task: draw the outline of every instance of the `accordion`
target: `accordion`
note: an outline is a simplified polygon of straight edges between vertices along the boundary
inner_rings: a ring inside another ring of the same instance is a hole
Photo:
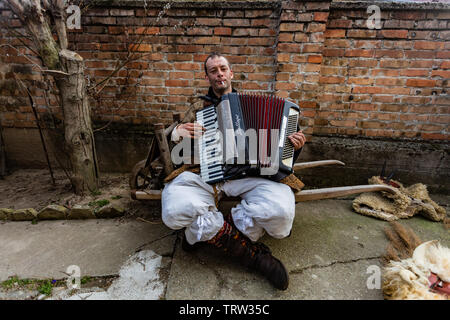
[[[275,96],[269,96],[232,93],[223,95],[219,103],[204,108],[196,113],[197,122],[207,129],[197,141],[200,166],[200,176],[206,182],[211,184],[224,180],[250,176],[261,176],[273,180],[278,181],[292,172],[294,152],[294,148],[291,142],[287,137],[297,131],[297,125],[300,109],[296,104]]]

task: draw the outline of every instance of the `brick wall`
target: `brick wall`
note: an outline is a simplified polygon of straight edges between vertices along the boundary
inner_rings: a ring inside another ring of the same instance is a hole
[[[318,134],[340,134],[354,136],[400,138],[434,139],[449,140],[450,107],[449,88],[450,30],[449,26],[450,12],[418,10],[410,10],[382,11],[381,29],[368,29],[366,25],[367,13],[363,10],[347,10],[337,9],[331,11],[327,23],[319,82],[323,93],[319,99],[320,109],[316,114],[314,132]]]
[[[115,74],[97,98],[91,100],[93,120],[98,126],[112,120],[112,127],[125,127],[133,131],[146,130],[157,122],[170,123],[174,112],[184,112],[193,96],[206,93],[208,85],[204,78],[203,61],[211,51],[220,51],[230,59],[235,74],[234,85],[238,90],[274,94],[290,99],[303,109],[301,124],[308,136],[310,149],[323,137],[338,137],[364,140],[430,142],[447,145],[449,139],[450,107],[449,88],[450,68],[450,6],[443,4],[386,4],[381,7],[381,29],[368,29],[366,25],[368,3],[339,3],[312,1],[289,1],[171,2],[170,9],[157,2],[145,1],[114,1],[92,7],[82,13],[82,30],[69,31],[70,49],[77,51],[85,60],[90,85],[101,83],[128,54],[136,54],[140,57]],[[51,85],[29,61],[39,62],[12,32],[0,27],[0,44],[15,45],[26,58],[9,47],[1,46],[0,85],[0,105],[1,125],[5,128],[35,128],[34,119],[27,101],[19,91],[12,77],[12,72],[29,84],[41,114],[47,113],[48,107],[61,119],[57,96],[49,89]],[[22,32],[19,21],[0,3],[0,15],[14,30]],[[440,168],[449,173],[448,163]]]
[[[92,104],[94,121],[110,121],[129,124],[151,124],[161,120],[167,123],[171,121],[172,113],[185,111],[192,96],[204,93],[208,85],[204,79],[203,62],[208,53],[217,50],[228,56],[236,76],[233,84],[238,90],[271,93],[294,100],[303,110],[302,124],[309,135],[334,135],[399,138],[426,140],[449,140],[448,124],[450,120],[448,87],[450,50],[449,10],[382,10],[381,30],[368,29],[366,25],[368,14],[365,9],[341,9],[336,5],[330,9],[330,1],[263,1],[228,4],[225,9],[216,4],[174,4],[169,9],[149,6],[145,9],[134,0],[135,7],[93,7],[82,13],[82,29],[69,32],[70,48],[84,57],[90,83],[99,83],[114,70],[116,63],[124,60],[129,53],[142,56],[117,73]],[[0,69],[2,85],[0,95],[2,127],[35,127],[28,101],[19,97],[10,71],[16,72],[18,78],[30,81],[40,112],[46,112],[47,104],[58,110],[57,99],[51,94],[46,101],[44,94],[45,85],[38,70],[31,67],[30,62],[10,47],[1,47],[3,65]],[[37,61],[12,33],[1,28],[2,43],[17,46],[22,53]],[[20,21],[12,18],[10,11],[2,9],[1,17],[19,31]]]

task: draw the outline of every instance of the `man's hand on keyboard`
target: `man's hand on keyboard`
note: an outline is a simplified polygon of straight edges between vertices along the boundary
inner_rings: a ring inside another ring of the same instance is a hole
[[[301,149],[300,148],[304,145],[306,141],[306,137],[304,135],[301,130],[297,132],[288,136],[293,145],[295,150]]]
[[[178,132],[180,136],[184,137],[195,138],[193,139],[198,138],[203,134],[206,129],[201,125],[198,123],[185,123],[178,125],[176,129]]]

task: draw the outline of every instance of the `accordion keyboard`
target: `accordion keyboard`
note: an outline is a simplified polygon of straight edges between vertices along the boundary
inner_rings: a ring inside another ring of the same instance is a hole
[[[217,116],[214,105],[201,110],[196,113],[197,122],[207,129],[202,136],[198,139],[199,159],[200,157],[201,178],[209,183],[213,183],[215,180],[219,181],[223,179],[223,173],[222,166],[223,158],[221,149],[222,145],[219,140]]]

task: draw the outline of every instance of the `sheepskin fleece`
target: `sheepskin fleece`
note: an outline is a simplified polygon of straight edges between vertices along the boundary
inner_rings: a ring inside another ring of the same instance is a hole
[[[385,299],[394,300],[450,300],[449,296],[432,292],[429,288],[430,284],[428,278],[432,272],[438,275],[440,279],[446,282],[450,282],[450,249],[441,245],[438,240],[432,240],[421,244],[415,249],[411,258],[406,259],[399,261],[390,261],[387,266],[383,269],[383,283],[382,288]]]
[[[433,221],[442,221],[446,215],[446,210],[431,199],[428,193],[427,188],[424,184],[418,183],[405,188],[399,181],[391,180],[399,185],[395,194],[384,192],[379,193],[375,192],[364,193],[358,196],[353,202],[353,209],[358,213],[388,221],[392,221],[411,217],[417,214],[420,214]],[[369,179],[369,184],[385,184],[379,176],[375,176]]]

